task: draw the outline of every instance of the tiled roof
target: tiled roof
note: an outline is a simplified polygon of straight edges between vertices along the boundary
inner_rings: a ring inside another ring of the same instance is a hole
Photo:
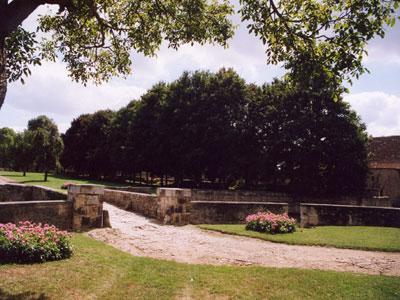
[[[389,136],[387,137],[375,137],[370,141],[369,148],[369,166],[372,168],[383,168],[400,169],[400,136]]]

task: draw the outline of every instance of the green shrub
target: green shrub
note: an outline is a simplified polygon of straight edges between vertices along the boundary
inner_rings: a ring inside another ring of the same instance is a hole
[[[253,214],[246,217],[246,230],[250,230],[275,234],[276,233],[290,233],[296,231],[296,220],[292,218],[289,218],[287,214],[274,214],[270,212],[258,212],[257,214]]]
[[[41,262],[58,260],[70,257],[72,254],[72,247],[70,243],[70,234],[65,231],[60,231],[54,226],[45,225],[32,223],[27,221],[16,224],[9,223],[5,224],[0,224],[0,262],[4,263],[13,262],[20,263]]]

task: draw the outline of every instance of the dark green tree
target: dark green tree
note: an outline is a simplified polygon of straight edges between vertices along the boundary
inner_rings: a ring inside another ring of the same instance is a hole
[[[73,121],[70,128],[68,129],[63,137],[64,145],[64,150],[61,161],[64,169],[73,171],[79,175],[84,175],[88,174],[92,177],[96,177],[109,176],[112,171],[110,138],[111,126],[115,113],[110,110],[99,111],[93,114],[88,114],[82,115]]]
[[[276,81],[272,84],[263,86],[263,97],[259,98],[259,102],[254,103],[256,115],[249,118],[258,121],[257,128],[257,139],[261,141],[262,151],[261,157],[265,157],[268,171],[264,176],[277,184],[286,185],[290,192],[302,195],[333,195],[360,194],[364,191],[367,173],[367,155],[366,146],[368,139],[365,126],[354,111],[341,99],[333,101],[331,93],[317,90],[313,93],[299,89],[290,82]]]
[[[57,126],[54,121],[45,116],[39,116],[39,117],[32,119],[28,122],[27,136],[26,140],[30,140],[31,150],[34,156],[34,162],[37,169],[44,172],[44,181],[47,181],[49,171],[56,170],[59,166],[59,158],[63,149],[63,143],[58,130]]]
[[[32,140],[33,140],[31,131],[26,130],[17,134],[13,151],[14,165],[14,169],[23,172],[23,176],[26,176],[26,172],[28,172],[33,166],[35,157],[32,144]]]
[[[17,134],[16,133],[13,129],[5,127],[0,129],[0,168],[4,168],[11,169],[14,163],[13,150],[15,146],[15,142]]]

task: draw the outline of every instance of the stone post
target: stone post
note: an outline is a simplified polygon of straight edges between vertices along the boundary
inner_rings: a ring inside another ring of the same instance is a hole
[[[181,225],[185,225],[189,223],[190,219],[190,213],[191,191],[190,189],[168,188],[157,188],[158,203],[157,214],[157,219],[164,222],[164,224]]]
[[[73,202],[73,219],[72,226],[73,230],[84,230],[92,228],[99,228],[103,227],[103,203],[101,197],[104,193],[104,187],[97,185],[91,185],[70,185],[68,189],[68,200]]]

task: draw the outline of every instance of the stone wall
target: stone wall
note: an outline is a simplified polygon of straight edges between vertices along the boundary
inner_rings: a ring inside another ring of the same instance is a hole
[[[206,190],[192,189],[192,201],[214,201],[241,202],[292,202],[292,197],[284,193],[280,193],[260,191],[250,191],[238,190],[234,191],[226,190]]]
[[[300,217],[301,215],[300,223],[301,227],[305,227],[327,225],[354,225],[400,227],[400,208],[375,207],[361,206],[339,205],[317,204],[309,204],[300,204]]]
[[[68,200],[73,203],[72,229],[77,230],[86,230],[92,228],[99,228],[103,227],[103,204],[102,197],[104,193],[104,187],[97,185],[91,185],[69,185],[68,190]]]
[[[105,189],[108,190],[116,190],[129,192],[147,194],[153,194],[156,192],[156,188],[143,186],[131,186],[125,187],[109,186],[105,186]]]
[[[399,226],[397,220],[392,216],[397,216],[398,210],[388,208],[394,205],[394,200],[386,197],[379,197],[364,199],[352,197],[330,198],[302,198],[302,202],[296,201],[285,194],[275,193],[240,191],[225,191],[195,190],[168,188],[158,188],[156,194],[146,194],[106,189],[102,199],[123,209],[133,211],[148,217],[154,218],[166,224],[181,225],[190,223],[194,224],[243,223],[247,215],[261,211],[270,211],[276,213],[287,213],[298,220],[304,226],[323,225],[358,225]],[[341,205],[336,203],[352,204],[354,205]],[[308,201],[313,204],[302,203]],[[330,200],[334,204],[329,204]]]
[[[0,202],[5,202],[28,201],[33,201],[37,200],[41,201],[46,200],[66,200],[67,198],[66,194],[61,193],[57,191],[46,187],[32,186],[20,184],[2,184],[0,187]]]
[[[165,224],[183,225],[189,223],[189,216],[191,195],[190,190],[171,188],[157,188],[157,194],[150,194],[138,193],[116,190],[105,189],[102,199],[104,201],[126,210],[132,211],[148,217],[157,219]]]
[[[102,200],[114,205],[125,210],[137,212],[145,216],[153,218],[157,218],[158,199],[157,195],[153,194],[136,193],[125,191],[105,189],[102,198]]]
[[[61,229],[66,230],[72,229],[72,202],[64,200],[48,200],[44,201],[29,201],[7,202],[0,202],[0,223],[9,223],[7,222],[16,223],[28,220],[32,222],[54,225]]]
[[[289,203],[269,202],[247,202],[241,201],[237,202],[223,201],[191,201],[190,218],[190,223],[195,224],[219,224],[240,223],[244,223],[247,215],[261,211],[270,211],[276,213],[288,213],[289,207]]]
[[[307,203],[330,204],[345,205],[362,206],[368,206],[389,207],[393,207],[397,200],[386,196],[380,196],[364,198],[352,196],[343,196],[341,197],[326,197],[322,198],[314,197],[304,197],[300,199],[300,203]]]
[[[157,213],[157,218],[165,224],[184,225],[190,223],[191,202],[192,198],[191,189],[165,188],[158,188],[157,191],[158,202]]]
[[[50,224],[65,230],[84,230],[103,226],[103,205],[100,197],[103,192],[103,187],[94,185],[70,185],[68,193],[68,200],[66,195],[50,189],[45,188],[13,184],[8,184],[4,185],[0,185],[0,193],[4,199],[0,203],[0,223],[17,223],[20,221],[29,221],[37,223]],[[38,200],[41,196],[45,199]]]
[[[295,199],[290,195],[283,193],[259,191],[250,191],[238,190],[234,191],[224,190],[202,190],[194,189],[192,192],[192,201],[232,202],[272,202],[299,203],[297,202],[306,203],[335,204],[346,205],[376,206],[385,207],[391,207],[396,205],[393,203],[398,203],[395,198],[387,197],[372,197],[364,198],[352,196],[334,197],[325,197],[321,198],[313,197],[304,197],[297,199]]]
[[[370,169],[370,173],[368,179],[368,185],[372,190],[373,188],[378,196],[387,196],[390,198],[400,198],[400,169]]]

